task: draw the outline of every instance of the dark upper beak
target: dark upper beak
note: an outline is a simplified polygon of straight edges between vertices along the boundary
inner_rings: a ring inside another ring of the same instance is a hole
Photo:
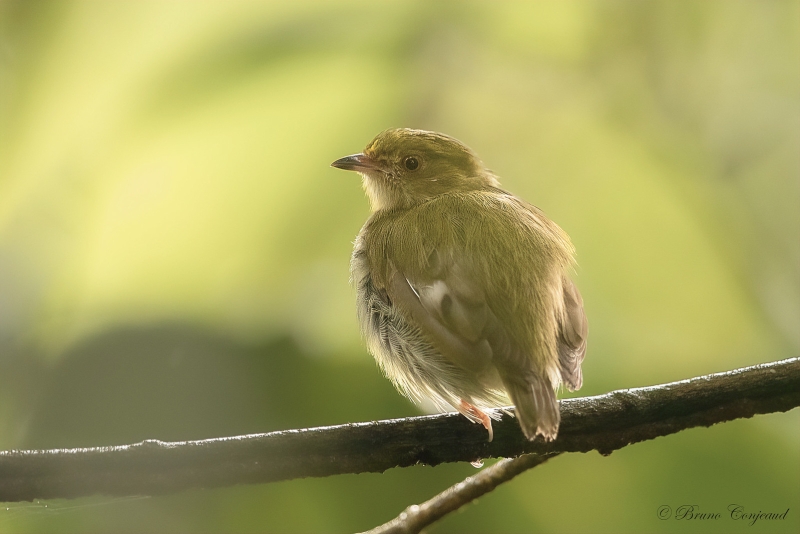
[[[331,163],[331,166],[340,169],[361,172],[378,169],[377,164],[365,154],[361,153],[341,158]]]

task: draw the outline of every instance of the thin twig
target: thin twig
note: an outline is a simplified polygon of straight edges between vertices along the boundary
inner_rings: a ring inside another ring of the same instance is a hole
[[[194,487],[210,488],[246,483],[256,483],[348,473],[381,472],[394,467],[517,456],[527,453],[587,452],[596,449],[605,455],[626,445],[692,428],[762,413],[786,411],[800,405],[800,357],[657,386],[617,391],[594,397],[572,399],[561,401],[562,424],[555,442],[526,441],[514,419],[506,416],[494,424],[494,440],[488,443],[485,430],[457,414],[449,414],[234,437],[173,443],[149,440],[132,445],[44,451],[0,451],[0,501],[16,501],[40,498],[69,498],[97,494],[117,496],[166,494]]]
[[[528,454],[512,459],[502,459],[495,464],[451,487],[420,505],[411,505],[395,519],[368,531],[363,534],[416,534],[429,525],[470,502],[493,490],[501,484],[561,453],[541,454]]]

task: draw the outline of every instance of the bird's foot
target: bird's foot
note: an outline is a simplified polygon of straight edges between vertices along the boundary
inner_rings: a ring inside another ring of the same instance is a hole
[[[469,419],[476,422],[480,422],[486,429],[488,431],[489,437],[488,441],[491,442],[493,439],[493,431],[490,417],[484,412],[475,406],[461,398],[459,409],[459,411]]]

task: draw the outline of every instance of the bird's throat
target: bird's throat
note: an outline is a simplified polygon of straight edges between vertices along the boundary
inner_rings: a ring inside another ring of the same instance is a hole
[[[372,176],[363,172],[362,177],[362,184],[370,203],[372,213],[381,210],[402,207],[407,203],[404,195],[398,188],[389,183],[387,177],[381,176]]]

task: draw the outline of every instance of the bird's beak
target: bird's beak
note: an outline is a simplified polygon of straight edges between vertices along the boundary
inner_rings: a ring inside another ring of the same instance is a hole
[[[376,162],[363,153],[359,153],[341,158],[331,163],[331,166],[340,169],[361,172],[367,172],[379,169]]]

